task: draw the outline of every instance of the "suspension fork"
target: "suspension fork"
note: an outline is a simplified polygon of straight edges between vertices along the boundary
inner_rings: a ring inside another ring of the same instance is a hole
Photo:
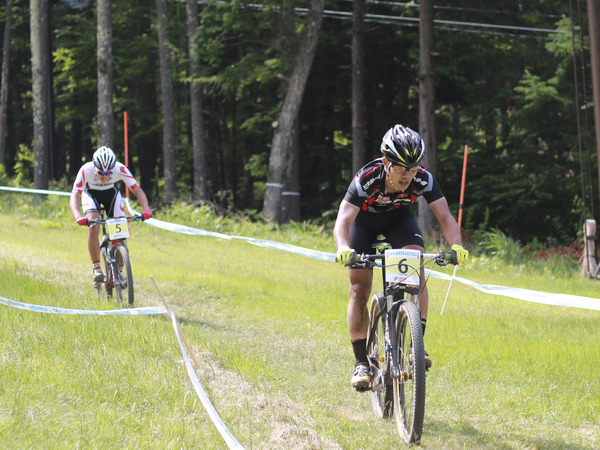
[[[386,295],[388,315],[387,313],[388,325],[389,341],[391,357],[390,362],[391,378],[399,378],[400,374],[398,359],[397,332],[395,323],[399,308],[398,304],[394,305],[394,294],[390,293]]]
[[[117,277],[118,271],[119,270],[118,265],[116,258],[116,250],[117,244],[121,241],[117,240],[110,240],[108,243],[109,256],[111,261],[111,275],[112,285],[114,286],[120,283],[120,281]]]
[[[399,360],[400,356],[398,353],[398,336],[396,326],[397,317],[400,312],[401,305],[406,301],[405,294],[405,286],[398,286],[390,287],[388,286],[385,292],[385,296],[387,305],[389,337],[390,353],[390,370],[392,378],[399,378],[400,376]]]

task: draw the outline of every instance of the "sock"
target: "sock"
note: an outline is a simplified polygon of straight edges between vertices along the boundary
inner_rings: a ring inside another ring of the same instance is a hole
[[[423,318],[421,318],[422,331],[423,337],[425,333],[427,319]]]
[[[101,269],[101,265],[100,261],[97,261],[93,262],[93,268],[94,270],[99,269]]]
[[[351,341],[355,357],[356,364],[361,363],[368,365],[368,360],[366,352],[366,347],[367,339],[365,338],[363,339],[355,340]]]

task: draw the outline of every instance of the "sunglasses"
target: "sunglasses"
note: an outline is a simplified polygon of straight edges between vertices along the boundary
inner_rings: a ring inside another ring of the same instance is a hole
[[[417,173],[418,169],[418,167],[414,167],[409,169],[401,166],[398,166],[390,165],[390,169],[396,173],[401,174],[403,175],[408,173],[412,175]]]
[[[97,170],[97,173],[102,176],[112,175],[112,171],[103,171]]]

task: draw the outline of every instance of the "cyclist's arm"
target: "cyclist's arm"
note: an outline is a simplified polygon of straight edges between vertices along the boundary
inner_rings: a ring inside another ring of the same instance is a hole
[[[132,191],[136,196],[143,210],[150,210],[150,208],[147,197],[143,190],[142,189],[138,184]]]
[[[78,190],[74,190],[71,192],[69,204],[72,212],[76,220],[80,219],[82,216],[80,208],[80,204],[81,194]]]
[[[350,245],[350,227],[354,222],[360,210],[360,208],[342,199],[338,212],[338,213],[334,227],[333,232],[334,241],[337,248]]]
[[[429,204],[434,214],[441,225],[443,234],[448,242],[450,247],[456,244],[462,245],[462,238],[460,229],[454,217],[450,211],[445,197],[442,197]]]

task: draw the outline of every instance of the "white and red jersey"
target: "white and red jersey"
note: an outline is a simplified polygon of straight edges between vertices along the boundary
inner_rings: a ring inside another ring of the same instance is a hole
[[[96,172],[94,164],[90,161],[83,165],[80,169],[75,180],[73,187],[73,191],[82,194],[82,192],[90,190],[100,190],[100,191],[112,189],[117,181],[123,181],[132,191],[139,186],[135,178],[127,167],[118,161],[112,170],[112,174],[106,183],[101,182]]]

